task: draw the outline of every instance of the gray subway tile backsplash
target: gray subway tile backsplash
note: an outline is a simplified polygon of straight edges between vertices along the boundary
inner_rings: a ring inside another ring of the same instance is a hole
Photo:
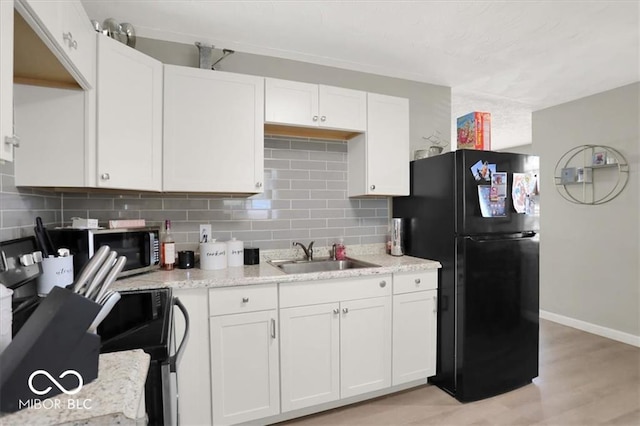
[[[199,224],[211,223],[213,238],[227,240],[234,237],[245,242],[246,246],[258,247],[264,250],[290,248],[293,241],[298,240],[306,244],[313,239],[318,247],[332,244],[342,237],[347,245],[385,242],[388,229],[389,200],[385,197],[352,199],[347,197],[348,160],[346,142],[327,141],[269,136],[265,138],[265,193],[250,196],[191,193],[83,193],[79,192],[59,193],[15,187],[13,166],[4,165],[0,168],[1,188],[0,195],[1,207],[0,237],[6,239],[32,234],[34,217],[40,215],[48,223],[69,225],[72,217],[97,218],[103,223],[110,219],[145,219],[150,226],[162,226],[164,219],[170,219],[179,250],[197,248],[199,236]]]

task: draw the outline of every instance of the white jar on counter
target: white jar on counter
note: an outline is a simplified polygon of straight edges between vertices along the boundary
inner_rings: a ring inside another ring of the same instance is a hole
[[[244,266],[244,245],[243,241],[236,240],[236,238],[232,238],[231,240],[227,242],[228,258],[228,267]]]
[[[225,269],[227,266],[227,244],[224,242],[218,242],[214,239],[210,242],[200,244],[200,269],[207,270],[214,270]]]

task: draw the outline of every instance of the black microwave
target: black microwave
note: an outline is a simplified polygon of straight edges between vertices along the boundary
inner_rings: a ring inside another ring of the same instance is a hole
[[[74,256],[74,274],[77,275],[92,256],[102,246],[107,245],[121,256],[126,256],[127,260],[125,265],[118,277],[122,277],[151,271],[159,267],[160,254],[159,228],[101,229],[83,229],[61,228],[48,230],[52,240],[56,248],[68,248]]]

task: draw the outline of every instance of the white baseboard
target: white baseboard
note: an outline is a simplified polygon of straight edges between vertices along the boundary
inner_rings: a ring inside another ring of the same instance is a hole
[[[561,315],[546,311],[540,310],[540,318],[555,322],[564,325],[597,335],[624,343],[638,347],[640,347],[640,336],[638,336],[616,330]]]

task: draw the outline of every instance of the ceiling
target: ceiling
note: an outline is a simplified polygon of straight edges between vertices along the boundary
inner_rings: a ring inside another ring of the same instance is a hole
[[[527,0],[491,1],[214,1],[195,0],[129,1],[82,0],[89,16],[100,21],[107,17],[133,24],[138,36],[192,44],[197,41],[249,53],[273,56],[452,87],[452,116],[456,117],[474,110],[492,111],[494,139],[502,124],[513,145],[531,141],[531,112],[631,83],[640,80],[640,1],[531,1]]]

